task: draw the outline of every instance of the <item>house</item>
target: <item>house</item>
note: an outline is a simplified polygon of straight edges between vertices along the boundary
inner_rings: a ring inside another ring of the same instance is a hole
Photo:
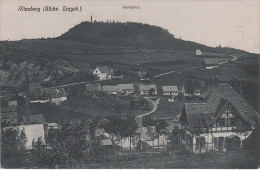
[[[112,94],[116,95],[120,93],[121,92],[121,88],[119,86],[115,85],[105,85],[101,88],[103,88],[103,92],[104,92],[108,94]]]
[[[174,97],[178,95],[178,90],[177,86],[162,86],[163,94],[165,96],[174,96]]]
[[[42,114],[37,114],[35,115],[29,115],[29,122],[27,123],[32,124],[41,124],[45,123],[45,120]],[[22,116],[23,122],[22,120],[21,124],[25,124],[24,123],[26,119],[26,117],[24,116]]]
[[[30,83],[29,86],[29,93],[30,97],[29,95],[30,101],[32,103],[45,103],[49,101],[48,96],[46,92],[43,87],[42,87],[40,83]]]
[[[30,125],[26,125],[16,126],[14,128],[18,129],[21,132],[23,129],[26,135],[27,140],[26,145],[26,149],[32,149],[33,145],[33,141],[37,141],[37,139],[41,137],[41,138],[43,142],[44,145],[45,143],[45,135],[44,124],[34,124]]]
[[[219,84],[212,88],[207,99],[204,103],[186,103],[183,107],[182,113],[180,119],[182,132],[181,135],[181,142],[186,145],[187,149],[194,153],[204,153],[210,151],[225,151],[240,148],[243,140],[247,138],[251,134],[253,129],[256,127],[257,123],[254,119],[260,115],[231,87],[227,84]]]
[[[157,89],[156,85],[152,84],[150,85],[139,85],[139,89],[140,95],[156,95],[157,93]]]
[[[197,53],[195,54],[201,56],[202,54],[201,50],[197,49],[195,53]]]
[[[86,93],[89,94],[95,94],[99,92],[102,92],[103,91],[102,87],[100,83],[95,83],[93,84],[85,84],[86,89]]]
[[[108,80],[112,78],[113,70],[114,69],[109,69],[108,67],[104,66],[102,67],[98,67],[93,71],[93,75],[95,76],[100,80]]]
[[[182,93],[185,97],[192,96],[192,94],[188,93],[187,92],[185,88],[185,86],[183,86],[180,91],[180,93]]]
[[[193,96],[200,96],[200,90],[199,89],[195,89],[193,93]]]
[[[219,64],[220,60],[216,58],[204,58],[202,62],[202,68],[205,69],[211,69],[217,67],[219,67]]]
[[[62,102],[67,100],[67,95],[64,88],[46,88],[44,89],[49,99],[49,101],[58,105]]]
[[[104,85],[103,88],[103,92],[107,93],[108,94],[112,94],[116,95],[119,94],[123,94],[128,95],[134,93],[134,88],[133,84],[119,84],[115,85]]]
[[[18,123],[18,119],[17,108],[16,106],[9,106],[7,107],[1,107],[0,112],[1,110],[1,121],[2,123],[6,122],[5,123],[13,125]]]
[[[122,93],[126,95],[133,94],[134,92],[134,85],[132,84],[120,84],[116,85],[120,87],[118,88],[120,88]]]

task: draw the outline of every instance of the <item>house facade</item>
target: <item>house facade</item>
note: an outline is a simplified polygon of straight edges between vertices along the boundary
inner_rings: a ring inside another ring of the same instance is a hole
[[[157,93],[157,89],[156,85],[152,84],[150,85],[139,85],[139,89],[140,95],[146,96],[151,95],[156,95]]]
[[[47,94],[43,87],[42,87],[40,83],[30,83],[29,86],[29,93],[30,97],[29,95],[30,101],[32,103],[45,103],[49,101],[48,95]]]
[[[197,49],[195,53],[197,55],[202,55],[202,54],[201,50]]]
[[[50,102],[53,103],[57,104],[58,105],[62,102],[67,100],[67,96],[64,88],[55,88],[57,89],[51,88],[46,88],[44,89],[47,94],[48,97]]]
[[[165,96],[173,96],[174,97],[178,95],[178,90],[177,86],[162,86],[163,94]]]
[[[254,121],[254,117],[257,117],[259,114],[249,105],[244,100],[235,90],[227,84],[223,84],[213,88],[211,94],[209,94],[207,102],[203,103],[187,103],[184,105],[180,119],[181,127],[181,141],[186,147],[189,150],[193,153],[203,153],[211,151],[223,151],[236,150],[242,146],[242,141],[248,137],[256,126],[257,123]]]
[[[108,67],[98,67],[93,71],[93,75],[95,76],[100,80],[107,80],[112,79],[113,69],[109,69]]]
[[[202,68],[205,69],[212,69],[216,67],[219,67],[219,64],[220,60],[216,58],[204,58],[202,62]]]

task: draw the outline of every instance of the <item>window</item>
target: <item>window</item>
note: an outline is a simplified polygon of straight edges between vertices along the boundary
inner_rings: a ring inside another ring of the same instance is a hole
[[[220,126],[224,126],[225,125],[225,121],[224,118],[220,118],[219,120],[219,124]]]
[[[236,124],[236,119],[235,118],[231,118],[230,122],[231,120],[230,124],[231,126],[235,126]]]
[[[205,138],[203,136],[200,140],[200,142],[201,148],[205,148]]]
[[[199,150],[200,148],[200,140],[197,136],[196,141],[196,148],[194,149]]]

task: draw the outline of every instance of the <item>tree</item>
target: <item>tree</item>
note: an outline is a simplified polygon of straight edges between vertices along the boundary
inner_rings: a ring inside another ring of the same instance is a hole
[[[24,166],[25,164],[24,159],[23,161],[22,156],[25,150],[26,146],[27,138],[25,133],[23,129],[21,132],[17,129],[13,128],[6,128],[1,130],[1,156],[2,154],[1,160],[2,166],[8,168],[18,168]]]
[[[168,145],[168,147],[171,152],[171,153],[173,157],[173,153],[175,149],[176,150],[179,144],[180,131],[178,127],[179,126],[175,126],[175,127],[172,131],[172,132],[168,134],[168,140],[170,141]]]
[[[189,81],[188,79],[185,85],[186,93],[187,93],[192,96],[193,96],[194,89],[193,86],[192,80],[189,79]]]
[[[156,125],[156,121],[149,115],[147,115],[143,117],[142,123],[143,127],[154,126]]]
[[[126,128],[125,135],[130,138],[130,148],[131,150],[132,138],[136,133],[136,129],[138,128],[138,126],[135,120],[134,116],[130,115],[128,115],[125,124],[126,122]]]
[[[158,149],[159,147],[159,141],[160,135],[165,133],[166,128],[169,124],[163,120],[160,120],[160,119],[156,121],[156,123],[155,127],[157,135],[158,141]]]

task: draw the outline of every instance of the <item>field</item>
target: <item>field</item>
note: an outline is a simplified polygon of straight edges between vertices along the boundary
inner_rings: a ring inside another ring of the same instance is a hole
[[[99,115],[100,116],[104,117],[113,115],[121,117],[126,117],[129,113],[135,116],[140,114],[140,110],[133,109],[130,107],[130,103],[133,98],[124,96],[118,97],[111,95],[105,95],[105,93],[102,97],[96,98],[92,98],[88,96],[81,96],[70,98],[68,100],[57,106],[58,105],[48,103],[42,104],[31,104],[32,114],[43,114],[47,122],[60,122],[63,120],[76,120],[85,117],[89,118],[87,119],[93,118]],[[145,110],[147,112],[150,110]]]
[[[182,169],[186,168],[193,169],[197,168],[202,169],[238,169],[236,168],[243,169],[254,169],[259,167],[259,160],[257,160],[257,156],[259,153],[259,151],[233,151],[231,152],[218,152],[202,154],[186,154],[176,155],[172,157],[165,153],[159,153],[147,154],[146,156],[138,154],[140,155],[131,156],[131,154],[127,155],[127,158],[123,159],[123,156],[119,156],[119,158],[115,157],[111,158],[107,163],[103,163],[84,165],[77,166],[72,168],[93,168],[97,169],[101,168],[114,169],[119,169],[123,168],[129,169],[133,168],[144,169],[142,168],[148,169],[152,168],[153,169]]]

